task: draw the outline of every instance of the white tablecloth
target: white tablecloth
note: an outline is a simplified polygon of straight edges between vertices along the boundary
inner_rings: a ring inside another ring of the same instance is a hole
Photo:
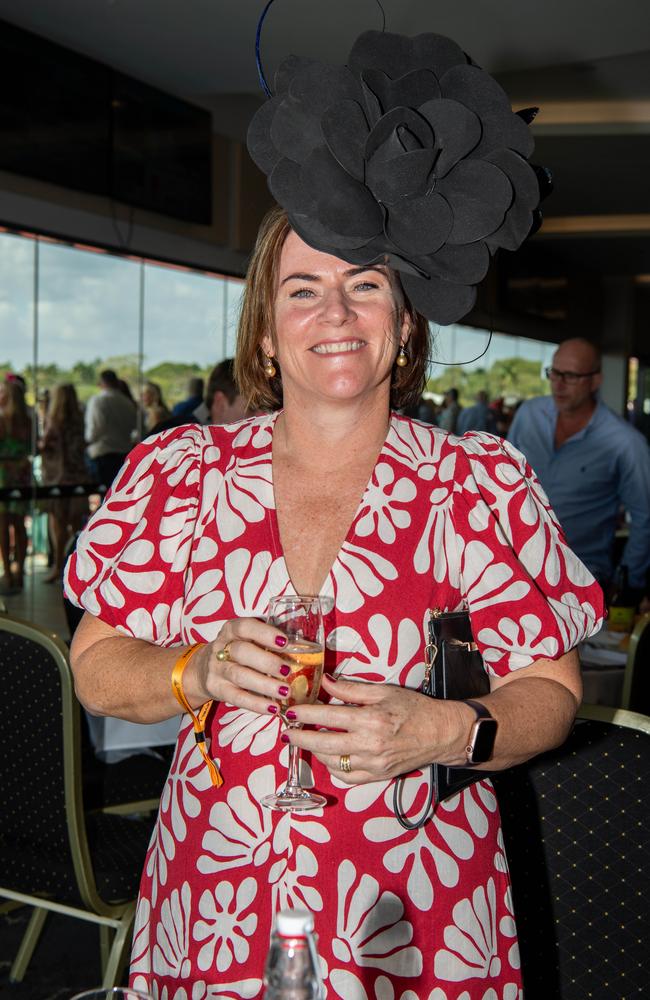
[[[115,759],[114,754],[122,756],[159,746],[175,743],[180,723],[180,715],[159,723],[149,724],[138,724],[110,717],[99,717],[87,715],[91,742],[98,754],[112,754],[111,759]]]
[[[578,647],[582,670],[584,703],[619,707],[622,699],[624,671],[627,660],[627,652],[618,648],[623,635],[603,630]]]

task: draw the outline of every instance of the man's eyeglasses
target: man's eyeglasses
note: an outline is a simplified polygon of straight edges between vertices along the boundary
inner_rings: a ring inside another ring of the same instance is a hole
[[[599,373],[599,369],[588,372],[582,373],[567,371],[561,371],[551,367],[545,368],[545,374],[548,379],[552,381],[556,381],[561,380],[568,384],[574,384],[582,379],[591,377]]]

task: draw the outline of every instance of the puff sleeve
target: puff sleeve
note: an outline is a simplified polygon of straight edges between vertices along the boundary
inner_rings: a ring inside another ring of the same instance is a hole
[[[192,558],[215,555],[199,551],[208,539],[201,539],[197,527],[201,517],[201,487],[206,475],[219,476],[219,449],[210,443],[201,427],[185,426],[165,432],[138,445],[129,455],[101,506],[95,513],[80,536],[77,546],[66,567],[64,582],[66,596],[74,603],[124,634],[171,646],[181,643],[181,623],[186,575]]]
[[[484,433],[469,433],[458,441],[454,496],[451,513],[459,547],[460,587],[469,608],[474,636],[489,672],[500,675],[528,665],[540,658],[557,659],[601,627],[603,616],[603,593],[591,574],[567,545],[560,526],[539,483],[523,455],[505,441]]]

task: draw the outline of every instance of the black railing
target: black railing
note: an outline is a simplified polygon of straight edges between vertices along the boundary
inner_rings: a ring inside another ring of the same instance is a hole
[[[0,501],[7,500],[21,500],[25,501],[49,499],[54,499],[94,495],[104,495],[108,488],[106,484],[92,483],[81,483],[66,485],[42,485],[34,484],[27,486],[10,486],[0,487]]]

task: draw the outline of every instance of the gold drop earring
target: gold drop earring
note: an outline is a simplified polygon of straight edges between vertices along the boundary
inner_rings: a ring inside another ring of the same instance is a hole
[[[398,354],[396,358],[396,364],[400,367],[404,367],[408,365],[409,359],[403,344],[401,344]]]
[[[273,358],[269,355],[264,356],[266,359],[263,365],[263,369],[265,374],[267,378],[272,379],[276,374],[276,368],[273,362]]]

